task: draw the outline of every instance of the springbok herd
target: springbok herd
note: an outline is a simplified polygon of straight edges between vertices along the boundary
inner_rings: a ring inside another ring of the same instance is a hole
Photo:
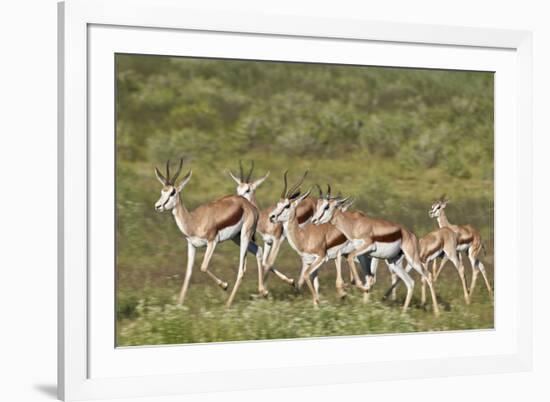
[[[319,289],[318,270],[329,260],[334,260],[336,268],[336,291],[341,298],[346,296],[346,285],[342,277],[342,257],[346,258],[350,271],[350,282],[362,292],[364,301],[368,300],[369,293],[376,280],[376,270],[379,260],[385,260],[392,277],[392,285],[385,295],[395,296],[395,287],[401,280],[408,289],[402,311],[407,310],[413,294],[414,282],[410,274],[411,269],[419,273],[422,283],[422,304],[426,301],[426,283],[430,289],[434,315],[439,313],[434,285],[445,263],[450,260],[457,270],[462,285],[465,303],[469,304],[479,272],[482,274],[487,290],[492,298],[492,289],[483,264],[479,258],[483,245],[479,231],[470,225],[453,225],[447,219],[445,211],[448,201],[444,196],[435,201],[429,211],[429,216],[437,220],[439,228],[418,239],[414,234],[398,223],[371,217],[362,212],[348,210],[354,201],[339,194],[333,197],[329,184],[325,193],[317,184],[319,198],[310,196],[311,188],[303,194],[300,190],[307,172],[294,185],[288,186],[286,171],[283,177],[284,186],[280,198],[276,204],[263,209],[256,202],[255,191],[269,177],[269,172],[259,179],[253,180],[254,163],[246,175],[241,164],[238,178],[229,170],[229,175],[237,184],[236,193],[201,205],[192,211],[187,210],[179,195],[192,177],[191,170],[176,184],[184,163],[181,159],[177,170],[171,177],[169,160],[164,175],[155,167],[156,178],[162,183],[161,196],[154,206],[157,211],[171,210],[177,225],[187,240],[188,246],[187,270],[177,303],[183,303],[190,281],[197,248],[207,247],[200,270],[212,278],[217,285],[226,291],[228,284],[213,273],[208,266],[217,244],[230,239],[240,246],[237,278],[225,306],[231,306],[246,269],[247,251],[256,256],[258,271],[258,292],[265,297],[269,293],[264,283],[267,274],[271,272],[288,284],[300,288],[305,282],[312,295],[314,305],[319,306]],[[297,283],[273,266],[285,238],[301,258],[302,266]],[[468,256],[472,269],[471,285],[468,290],[461,251]],[[259,234],[263,241],[263,249],[254,242],[255,234]],[[358,272],[356,262],[360,264],[364,282]],[[438,268],[435,261],[443,258]],[[432,271],[427,267],[432,261]]]

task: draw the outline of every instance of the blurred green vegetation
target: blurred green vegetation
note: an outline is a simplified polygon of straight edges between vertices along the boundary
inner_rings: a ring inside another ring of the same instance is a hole
[[[250,258],[243,288],[237,296],[236,312],[222,313],[221,305],[226,296],[197,270],[203,253],[199,253],[186,307],[178,308],[172,305],[185,271],[186,244],[170,213],[157,214],[152,206],[159,196],[160,186],[153,175],[153,166],[163,167],[166,160],[183,157],[194,174],[182,197],[188,209],[236,191],[225,170],[238,168],[238,160],[255,161],[257,175],[271,170],[271,177],[257,190],[258,201],[263,208],[274,202],[280,193],[282,172],[288,168],[295,179],[306,169],[311,170],[306,185],[331,183],[335,189],[355,197],[357,209],[401,223],[420,236],[437,226],[427,213],[433,199],[445,192],[451,200],[447,210],[450,222],[474,224],[480,230],[489,251],[486,265],[492,272],[493,206],[493,77],[491,73],[162,57],[118,54],[116,58],[117,78],[116,84],[117,220],[117,338],[118,345],[190,342],[287,337],[289,331],[298,336],[308,336],[493,327],[493,309],[490,300],[480,299],[477,306],[464,307],[453,302],[447,317],[436,322],[426,311],[401,318],[397,307],[383,304],[339,306],[337,300],[312,313],[308,294],[296,296],[291,289],[270,277],[271,301],[248,300],[255,289],[255,260]],[[213,270],[232,284],[237,268],[237,247],[227,242],[218,246],[212,264]],[[299,258],[285,243],[276,266],[294,277],[298,274]],[[332,296],[333,264],[329,263],[320,274],[328,303]],[[438,286],[438,293],[449,291],[458,279],[448,266],[449,278]],[[246,323],[239,322],[237,311],[250,316]],[[287,330],[278,327],[276,317],[289,324]],[[269,316],[274,319],[271,326],[262,324]],[[343,323],[342,314],[348,314],[350,323]],[[300,321],[301,331],[289,323]]]

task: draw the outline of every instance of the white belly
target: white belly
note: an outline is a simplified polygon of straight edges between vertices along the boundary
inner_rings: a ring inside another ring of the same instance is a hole
[[[330,260],[335,259],[341,247],[336,246],[338,247],[334,247],[328,250],[326,256],[327,260]]]
[[[395,257],[399,253],[401,246],[402,241],[400,239],[390,243],[375,242],[375,246],[376,248],[373,252],[369,253],[369,256],[377,258],[386,259]]]
[[[461,244],[457,246],[457,250],[460,251],[464,251],[469,249],[471,245],[471,243],[463,243],[465,244]]]
[[[207,240],[199,237],[188,237],[187,239],[194,247],[199,248],[206,246],[207,242]]]
[[[299,253],[304,263],[309,264],[313,263],[316,260],[318,256],[314,254],[306,253]]]
[[[438,251],[427,257],[426,262],[430,262],[437,258],[442,254],[441,250]]]
[[[217,237],[218,242],[222,242],[226,240],[230,239],[236,236],[241,230],[243,225],[244,219],[242,219],[234,225],[233,226],[229,226],[219,231]]]
[[[275,239],[275,237],[271,235],[263,235],[262,233],[262,240],[263,240],[265,244],[270,244],[270,245],[274,243]]]
[[[342,254],[348,254],[350,253],[357,248],[357,247],[354,242],[348,240],[347,242],[346,242],[342,245],[340,251],[341,249]],[[363,240],[360,241],[363,242]]]

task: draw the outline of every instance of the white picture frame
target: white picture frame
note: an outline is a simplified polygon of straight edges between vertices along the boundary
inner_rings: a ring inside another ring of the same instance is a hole
[[[156,396],[187,393],[350,382],[530,370],[532,362],[531,307],[532,244],[531,177],[531,53],[532,41],[530,32],[346,20],[326,20],[294,16],[216,13],[198,8],[190,9],[175,0],[70,0],[59,4],[59,307],[58,396],[65,400]],[[479,69],[495,71],[495,259],[500,258],[495,297],[495,331],[329,338],[309,340],[255,342],[128,349],[114,349],[111,311],[114,299],[93,297],[96,292],[106,293],[112,285],[112,270],[91,269],[94,261],[113,257],[100,242],[114,242],[102,229],[113,225],[106,210],[114,187],[108,184],[99,192],[94,181],[109,176],[114,166],[112,138],[97,133],[114,132],[112,114],[113,96],[109,66],[114,53],[123,51],[156,54],[227,57],[388,65],[437,68]],[[342,352],[342,348],[365,351],[365,355]],[[320,49],[331,49],[319,59]],[[521,276],[516,270],[521,256]],[[216,361],[215,371],[207,366]],[[499,230],[508,234],[499,238]],[[456,345],[449,353],[448,344]],[[361,59],[368,52],[370,59]],[[91,226],[90,210],[94,218]]]

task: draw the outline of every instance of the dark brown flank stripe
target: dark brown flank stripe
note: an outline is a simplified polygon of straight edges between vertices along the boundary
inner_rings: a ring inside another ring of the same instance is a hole
[[[439,242],[429,249],[424,251],[421,256],[420,255],[422,261],[426,261],[425,260],[439,249],[441,249],[441,243]]]
[[[395,231],[395,232],[383,235],[376,235],[372,236],[372,240],[375,242],[388,243],[394,242],[402,238],[401,230],[400,230]]]
[[[327,249],[337,246],[342,244],[347,240],[344,234],[340,232],[338,232],[332,237],[327,240]]]
[[[468,243],[470,243],[474,240],[473,239],[472,237],[467,237],[463,238],[459,238],[457,241],[457,244],[460,245]]]
[[[220,221],[216,222],[216,229],[219,231],[223,229],[234,225],[238,223],[241,219],[243,215],[244,211],[242,206],[239,206],[238,208],[233,211],[228,215],[221,217],[222,219]]]
[[[301,224],[309,219],[313,214],[313,210],[311,208],[307,208],[301,215],[298,215],[297,219],[299,224]]]

